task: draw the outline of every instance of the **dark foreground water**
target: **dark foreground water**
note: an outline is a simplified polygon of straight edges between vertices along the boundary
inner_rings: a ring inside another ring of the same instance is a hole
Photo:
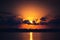
[[[0,32],[0,40],[60,40],[60,32]]]

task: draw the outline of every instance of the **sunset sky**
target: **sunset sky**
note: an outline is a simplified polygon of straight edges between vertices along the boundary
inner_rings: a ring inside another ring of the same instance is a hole
[[[23,20],[29,20],[32,23],[33,20],[35,20],[36,21],[36,23],[39,23],[41,20],[40,20],[42,17],[46,17],[47,15],[48,18],[47,21],[50,21],[51,20],[54,19],[53,17],[57,17],[57,16],[60,16],[59,12],[60,10],[59,10],[59,6],[60,6],[59,4],[59,1],[57,0],[58,1],[46,0],[46,1],[42,1],[40,0],[40,1],[37,0],[35,1],[33,0],[26,1],[27,0],[23,1],[21,0],[21,1],[17,1],[17,0],[14,1],[14,0],[11,1],[12,0],[2,1],[2,0],[0,1],[0,5],[1,7],[0,7],[0,11],[2,11],[2,12],[9,12],[12,13],[12,14],[17,16],[17,18],[22,18]],[[31,27],[28,27],[28,28],[31,28]],[[3,16],[4,16],[4,15]],[[37,21],[36,20],[37,20]],[[23,25],[24,26],[24,25]],[[26,28],[26,27],[25,27]],[[34,28],[34,27],[33,27]]]

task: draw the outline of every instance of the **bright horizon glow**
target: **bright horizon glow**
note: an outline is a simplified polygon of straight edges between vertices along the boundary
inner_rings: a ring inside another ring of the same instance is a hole
[[[36,23],[40,23],[41,20],[39,20],[43,17],[44,17],[50,13],[51,13],[52,9],[51,11],[50,7],[44,6],[46,5],[42,4],[37,5],[39,4],[29,3],[24,4],[26,3],[22,3],[21,5],[16,8],[16,12],[14,13],[17,13],[19,17],[23,19],[24,20],[29,20],[30,23],[33,23],[34,20]],[[19,28],[24,29],[35,29],[46,28],[45,25],[31,25],[25,24],[21,24]]]
[[[46,7],[42,6],[44,5],[31,4],[23,4],[19,7],[21,8],[17,8],[17,12],[20,17],[24,19],[22,20],[29,20],[32,24],[32,21],[38,19],[37,22],[38,23],[40,19],[41,18],[47,15],[50,10]]]

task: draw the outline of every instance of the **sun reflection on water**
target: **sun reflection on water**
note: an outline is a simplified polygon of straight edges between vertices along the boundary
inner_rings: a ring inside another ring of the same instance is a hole
[[[30,40],[33,40],[33,34],[34,33],[30,32]]]

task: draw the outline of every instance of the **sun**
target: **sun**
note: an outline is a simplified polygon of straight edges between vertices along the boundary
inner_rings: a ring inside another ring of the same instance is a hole
[[[30,23],[33,23],[31,20]]]

